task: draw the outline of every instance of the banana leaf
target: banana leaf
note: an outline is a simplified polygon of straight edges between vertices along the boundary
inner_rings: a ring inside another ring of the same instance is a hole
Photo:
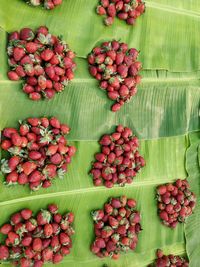
[[[191,186],[194,192],[196,193],[197,197],[197,206],[195,212],[188,220],[185,226],[186,243],[186,247],[189,259],[192,267],[196,267],[199,266],[200,249],[200,235],[199,231],[200,213],[200,200],[198,196],[199,196],[200,192],[200,168],[199,153],[200,139],[200,135],[198,134],[192,135],[190,135],[190,146],[187,151],[186,158],[186,168],[189,176],[188,178],[191,182]]]
[[[23,0],[1,0],[0,7],[0,25],[7,31],[12,31],[24,26],[29,26],[34,28],[42,24],[46,24],[54,34],[60,35],[62,34],[64,38],[77,53],[79,57],[85,57],[91,50],[97,42],[107,39],[109,40],[115,38],[127,42],[131,47],[135,47],[141,50],[141,60],[144,64],[144,69],[165,69],[173,71],[180,71],[184,72],[188,71],[199,70],[200,64],[200,57],[199,53],[200,43],[200,37],[197,33],[200,26],[200,19],[199,15],[200,9],[198,1],[184,1],[178,0],[175,2],[171,0],[153,1],[146,1],[146,13],[138,19],[134,27],[127,26],[124,22],[117,19],[112,27],[106,28],[102,22],[102,17],[97,15],[95,11],[98,1],[94,0],[87,0],[87,5],[85,0],[64,0],[63,5],[50,12],[48,12],[39,7],[35,9],[25,5]]]
[[[63,5],[50,12],[37,8],[30,7],[21,0],[1,0],[0,9],[0,131],[5,127],[16,126],[19,119],[24,119],[30,116],[57,116],[61,121],[69,124],[72,130],[69,136],[70,143],[75,145],[78,150],[63,180],[57,179],[51,188],[32,193],[24,186],[9,187],[3,186],[4,177],[0,175],[0,224],[6,222],[12,213],[25,207],[29,207],[36,212],[41,208],[45,208],[47,204],[54,202],[60,206],[61,213],[70,209],[76,214],[75,227],[76,233],[73,238],[73,246],[72,253],[58,266],[87,267],[102,267],[105,262],[110,267],[139,267],[146,266],[154,260],[156,248],[162,248],[166,253],[181,254],[186,254],[186,249],[191,262],[197,262],[198,254],[192,256],[192,250],[195,246],[194,235],[188,231],[198,226],[196,214],[188,221],[186,227],[180,224],[174,231],[162,225],[157,215],[155,189],[158,184],[174,181],[177,178],[185,178],[187,174],[185,167],[185,153],[191,139],[200,128],[199,121],[199,110],[200,88],[199,76],[200,56],[199,52],[200,40],[198,32],[200,24],[200,9],[198,1],[186,1],[157,0],[146,2],[147,9],[145,14],[138,19],[135,26],[131,27],[116,19],[112,27],[106,28],[102,23],[102,17],[95,15],[95,8],[97,1],[87,0],[87,5],[84,0],[64,0]],[[12,82],[8,80],[6,73],[8,69],[6,51],[7,33],[26,26],[34,28],[44,24],[48,26],[51,32],[58,35],[62,34],[64,39],[77,54],[77,63],[78,67],[75,78],[62,94],[58,95],[51,101],[41,101],[37,103],[30,101],[21,89],[23,82]],[[100,42],[116,38],[128,43],[130,47],[135,47],[141,51],[140,59],[143,63],[142,82],[138,89],[138,94],[117,113],[111,113],[110,108],[112,102],[107,99],[105,93],[98,88],[98,84],[88,73],[86,57],[93,47]],[[135,251],[123,254],[118,262],[108,259],[99,259],[90,252],[90,245],[94,238],[93,223],[90,214],[91,210],[100,208],[112,196],[119,196],[124,194],[136,199],[138,203],[137,208],[142,212],[142,224],[143,230],[139,237],[139,242]],[[120,123],[129,126],[140,137],[141,153],[148,163],[130,186],[121,187],[116,186],[109,190],[103,187],[93,187],[92,178],[88,175],[94,154],[100,149],[97,142],[102,134],[112,132],[115,126]],[[197,182],[196,175],[191,181],[194,189]],[[191,228],[189,223],[195,220],[197,224]],[[11,266],[6,263],[1,266]],[[200,195],[196,188],[195,192]]]

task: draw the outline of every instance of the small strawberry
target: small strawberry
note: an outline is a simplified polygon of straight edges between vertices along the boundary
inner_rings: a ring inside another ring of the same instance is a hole
[[[44,225],[50,222],[51,218],[51,215],[49,211],[45,210],[42,210],[38,213],[37,218],[38,225]]]
[[[45,61],[47,61],[51,60],[52,56],[53,58],[54,52],[50,49],[49,48],[45,49],[41,54],[41,58]]]
[[[12,225],[8,224],[4,224],[0,229],[0,232],[5,235],[6,235],[10,232],[11,232],[13,228]]]
[[[31,218],[32,214],[32,210],[28,209],[22,209],[24,210],[20,210],[22,211],[20,212],[23,219],[25,220],[29,220]]]
[[[49,204],[48,206],[48,210],[53,214],[57,214],[58,210],[58,206],[55,204]]]
[[[49,248],[45,248],[42,252],[42,260],[45,261],[51,261],[53,257],[53,253],[52,249],[48,247]]]
[[[63,232],[59,234],[59,239],[61,244],[64,245],[68,245],[71,241],[68,235]]]
[[[21,78],[20,77],[15,71],[9,71],[7,74],[9,79],[13,81],[17,81]]]
[[[27,41],[29,41],[33,40],[35,36],[33,32],[30,28],[24,28],[20,30],[20,39]]]
[[[44,234],[47,239],[49,237],[52,236],[53,232],[53,228],[51,224],[45,224],[44,227]]]
[[[13,52],[13,56],[15,60],[15,61],[19,61],[24,57],[25,53],[25,52],[24,48],[20,47],[14,47]]]
[[[8,247],[4,245],[0,245],[0,260],[7,260],[9,257],[9,251]]]

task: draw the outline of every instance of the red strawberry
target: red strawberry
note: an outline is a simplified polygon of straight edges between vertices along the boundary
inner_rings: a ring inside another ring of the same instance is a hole
[[[8,150],[12,145],[12,143],[8,140],[3,140],[1,144],[1,148],[4,150]]]
[[[52,164],[59,165],[61,163],[62,159],[61,155],[58,153],[54,154],[53,156],[51,156],[50,160]]]
[[[19,239],[19,235],[14,232],[9,232],[8,235],[9,242],[13,245],[18,245],[20,241]]]
[[[7,74],[9,79],[14,81],[18,81],[20,78],[20,76],[14,71],[9,71]]]
[[[20,66],[17,66],[15,70],[18,75],[18,76],[23,77],[27,76],[26,75],[26,74],[22,66],[18,65]]]
[[[0,228],[0,232],[5,235],[9,234],[8,233],[12,231],[12,226],[9,224],[5,224]]]
[[[38,84],[40,88],[44,90],[46,87],[46,79],[44,75],[40,75],[38,78]]]
[[[107,8],[107,12],[108,16],[113,17],[117,16],[116,15],[116,8],[114,4],[110,4]]]
[[[29,178],[29,182],[34,183],[34,182],[38,182],[42,180],[42,173],[40,171],[36,170],[35,170],[30,174],[28,180]]]
[[[59,239],[61,244],[64,245],[68,245],[70,242],[71,241],[69,237],[66,233],[63,232],[59,234]]]
[[[37,166],[34,162],[30,162],[28,161],[22,164],[22,168],[24,172],[26,175],[30,175],[37,167]]]
[[[56,264],[62,261],[63,260],[63,256],[59,253],[55,253],[53,257],[53,263]]]
[[[56,214],[58,211],[58,206],[55,204],[50,204],[49,206],[48,204],[48,209],[52,214]]]
[[[36,92],[31,93],[29,94],[29,98],[32,100],[37,101],[41,99],[41,94]]]
[[[20,47],[14,47],[13,52],[13,56],[16,61],[20,61],[23,57],[25,55],[25,51],[24,48]]]
[[[38,225],[44,225],[50,222],[51,218],[51,215],[49,211],[45,210],[42,210],[38,213],[37,218]]]
[[[56,166],[53,164],[49,164],[47,165],[46,165],[42,172],[46,177],[53,178],[57,175],[57,166]]]
[[[39,238],[34,238],[33,241],[32,246],[33,250],[38,252],[42,251],[42,240]]]
[[[18,173],[15,171],[13,171],[7,175],[6,178],[6,182],[9,184],[16,183],[18,179]]]
[[[51,224],[45,224],[44,229],[44,234],[46,238],[52,236],[53,232],[53,228]]]
[[[44,8],[49,9],[49,10],[54,9],[55,5],[54,6],[53,0],[44,0]]]
[[[34,68],[32,64],[26,64],[25,63],[24,68],[26,75],[30,76],[34,76],[35,74]]]
[[[44,263],[42,260],[35,260],[33,267],[42,267]]]
[[[0,245],[0,260],[7,260],[9,257],[9,251],[8,247],[4,245]]]
[[[49,248],[45,248],[42,252],[42,260],[45,261],[51,261],[53,256],[53,250],[52,252],[51,248],[47,247]]]
[[[26,51],[31,54],[35,53],[37,51],[38,47],[37,43],[33,42],[27,42],[26,45]]]
[[[34,67],[34,72],[36,76],[39,76],[44,74],[44,70],[42,66],[38,65],[37,65],[35,66]]]
[[[30,219],[32,215],[32,210],[28,209],[22,209],[24,210],[20,210],[22,211],[20,212],[23,219],[26,220]]]
[[[48,99],[52,99],[53,98],[55,94],[55,90],[51,89],[49,89],[47,88],[44,93],[44,96]]]
[[[161,211],[159,215],[162,220],[166,221],[170,220],[169,219],[167,212],[163,211]]]
[[[27,41],[33,40],[35,35],[34,35],[33,31],[29,28],[24,28],[20,30],[20,39]]]
[[[8,166],[10,171],[14,171],[20,162],[21,158],[18,156],[12,156],[8,161]]]
[[[15,128],[5,128],[3,131],[3,136],[8,137],[6,138],[11,138],[11,135],[18,132],[17,131]]]
[[[20,259],[20,266],[23,267],[31,267],[31,260],[24,257]]]
[[[110,16],[104,19],[104,24],[107,26],[109,26],[113,24],[114,20],[114,18]]]
[[[14,40],[19,40],[20,36],[19,38],[19,32],[15,31],[16,32],[13,32],[9,34],[9,39],[8,37],[9,41]]]
[[[32,241],[32,237],[30,236],[26,236],[22,238],[21,242],[22,246],[26,247],[30,246],[30,245]]]
[[[100,3],[104,8],[107,8],[109,5],[109,0],[101,0]]]
[[[25,226],[28,231],[31,232],[35,230],[37,226],[37,221],[33,218],[29,219],[29,220],[25,222]]]
[[[50,49],[49,48],[45,49],[41,54],[41,58],[45,61],[47,61],[51,60],[52,56],[53,58],[54,52]]]

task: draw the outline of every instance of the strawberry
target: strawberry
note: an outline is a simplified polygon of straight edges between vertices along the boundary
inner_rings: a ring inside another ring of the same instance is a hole
[[[6,235],[10,232],[11,232],[13,228],[12,229],[12,225],[8,224],[5,224],[0,228],[0,232],[5,235]]]
[[[40,88],[44,90],[46,87],[46,79],[44,75],[40,75],[38,78],[38,84]]]
[[[40,152],[36,151],[30,151],[28,155],[31,160],[39,160],[41,157],[42,156]]]
[[[51,215],[49,211],[45,210],[42,210],[38,213],[37,218],[38,225],[44,225],[50,222],[51,218]]]
[[[49,206],[48,204],[48,209],[52,214],[56,214],[58,211],[58,206],[55,204],[50,204]]]
[[[63,256],[59,253],[55,253],[53,257],[53,263],[56,264],[62,261],[63,260]]]
[[[35,230],[37,226],[37,221],[33,218],[29,219],[29,220],[25,222],[25,226],[28,231],[31,232]]]
[[[13,52],[13,56],[15,60],[15,61],[19,61],[24,57],[25,53],[25,52],[24,48],[20,47],[14,47]]]
[[[0,260],[7,260],[9,257],[9,251],[8,247],[4,245],[0,245]]]
[[[28,161],[22,164],[22,168],[24,172],[26,175],[30,175],[37,167],[37,166],[34,162],[30,162]]]
[[[54,97],[55,93],[56,92],[52,89],[46,89],[44,93],[44,96],[48,99],[52,99]]]
[[[57,175],[57,167],[53,164],[50,164],[46,165],[42,172],[46,177],[53,178]]]
[[[36,170],[35,170],[29,175],[28,180],[29,178],[29,182],[34,183],[34,182],[38,182],[42,180],[42,173],[40,171]]]
[[[15,70],[18,76],[21,77],[25,77],[26,75],[26,74],[22,66],[18,65],[20,66],[17,66]]]
[[[42,260],[35,260],[33,267],[42,267],[44,263],[43,262]]]
[[[42,252],[42,260],[45,261],[51,261],[53,256],[53,250],[52,252],[51,248],[45,248]]]
[[[116,9],[115,4],[110,4],[107,8],[107,12],[108,16],[113,17],[117,16],[116,15]]]
[[[18,245],[20,241],[19,239],[19,235],[11,231],[11,232],[8,233],[8,237],[10,244],[14,245]]]
[[[34,238],[33,240],[32,247],[34,251],[38,252],[42,251],[42,240],[39,238]]]
[[[22,238],[21,243],[22,246],[26,247],[30,246],[30,245],[32,242],[32,237],[30,236],[26,236]]]
[[[1,148],[4,150],[8,150],[12,145],[11,141],[7,140],[3,140],[1,144]]]
[[[48,61],[52,59],[50,58],[52,58],[54,54],[52,50],[48,48],[46,49],[41,53],[41,57],[44,61]]]
[[[70,243],[70,239],[68,235],[63,232],[59,234],[59,239],[61,244],[64,245],[68,245]]]
[[[33,54],[37,51],[38,47],[37,43],[33,42],[27,42],[25,47],[27,52],[31,54]]]
[[[33,31],[29,28],[23,28],[22,30],[21,28],[19,35],[20,33],[20,39],[27,41],[29,41],[33,40],[35,35],[34,35]]]
[[[59,165],[61,163],[62,159],[61,155],[58,153],[54,154],[54,155],[50,157],[50,161],[52,164]]]
[[[44,229],[44,233],[45,237],[49,237],[52,236],[53,232],[53,228],[51,224],[45,224]]]
[[[17,182],[18,178],[18,173],[15,171],[13,171],[6,176],[6,181],[8,184],[12,184]]]
[[[9,71],[7,74],[9,79],[14,81],[18,81],[20,78],[20,76],[14,71]]]
[[[49,10],[54,9],[55,5],[54,6],[53,0],[44,0],[44,8],[49,9]]]
[[[44,70],[42,66],[39,65],[35,65],[34,68],[34,72],[36,76],[40,76],[44,74]]]
[[[23,219],[25,220],[29,220],[30,219],[32,215],[32,211],[29,209],[22,209],[24,210],[20,210],[22,211],[20,212]]]
[[[24,64],[24,69],[27,76],[34,76],[35,74],[34,68],[32,64]]]
[[[113,24],[114,20],[114,18],[110,16],[104,19],[104,24],[107,26],[109,26]]]

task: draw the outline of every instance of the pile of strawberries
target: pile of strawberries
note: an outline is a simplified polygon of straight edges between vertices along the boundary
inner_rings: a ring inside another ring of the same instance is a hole
[[[128,183],[128,184],[132,183],[133,179],[143,166],[145,166],[145,162],[144,158],[140,155],[138,150],[139,146],[139,141],[137,137],[133,135],[132,130],[127,127],[123,127],[122,125],[118,125],[115,132],[109,135],[107,134],[102,137],[99,142],[101,146],[101,153],[97,153],[95,156],[96,161],[93,164],[93,166],[90,172],[93,177],[93,181],[95,186],[99,186],[103,184],[107,187],[110,188],[114,186],[114,184],[119,184],[122,186]]]
[[[109,202],[104,205],[104,209],[98,210],[92,212],[92,217],[94,221],[95,239],[91,247],[91,251],[99,257],[110,257],[114,259],[118,259],[121,251],[127,252],[136,248],[138,240],[138,235],[141,230],[140,222],[141,218],[140,213],[135,209],[136,205],[136,201],[133,199],[129,199],[125,196],[115,198],[111,198]]]
[[[58,6],[62,4],[62,0],[23,0],[27,3],[33,6],[38,6],[43,5],[45,9],[50,10],[51,10]]]
[[[64,135],[70,132],[69,126],[65,124],[61,124],[57,118],[53,117],[49,119],[44,117],[45,118],[28,118],[26,121],[20,122],[20,126],[19,130],[12,128],[5,128],[2,133],[3,139],[1,143],[1,148],[9,152],[10,158],[7,160],[3,158],[1,168],[2,173],[6,174],[6,184],[10,185],[15,184],[19,184],[21,185],[28,184],[31,190],[37,191],[40,187],[47,188],[52,185],[52,180],[58,175],[61,179],[67,171],[67,168],[76,150],[74,146],[67,145],[67,140]]]
[[[7,260],[12,262],[13,266],[28,267],[34,266],[35,267],[42,267],[45,262],[51,262],[55,264],[61,262],[64,256],[70,254],[70,250],[72,246],[72,242],[71,237],[74,233],[74,229],[71,227],[74,220],[74,213],[69,212],[64,215],[58,214],[58,206],[55,204],[50,204],[47,210],[42,210],[34,217],[31,209],[24,209],[12,215],[9,223],[4,224],[1,228],[0,231],[3,235],[6,235],[5,244],[0,244],[0,260]]]
[[[19,32],[15,31],[10,34],[8,43],[7,52],[9,58],[8,62],[11,70],[7,73],[10,80],[17,81],[22,78],[26,81],[23,87],[23,91],[28,94],[30,99],[35,100],[39,100],[43,97],[49,99],[53,98],[55,94],[63,91],[68,84],[68,82],[74,78],[74,71],[76,67],[76,64],[73,60],[76,54],[70,50],[66,42],[62,41],[61,38],[50,34],[48,28],[44,26],[40,26],[35,33],[29,28],[24,28]]]
[[[192,193],[189,189],[189,184],[187,180],[185,180],[178,179],[175,183],[171,184],[171,183],[163,185],[157,186],[157,190],[158,212],[163,224],[171,228],[175,228],[177,226],[178,222],[185,222],[185,219],[192,214],[196,204],[196,197],[193,192]]]
[[[157,256],[156,262],[149,266],[150,267],[179,267],[177,266],[183,267],[187,267],[189,266],[189,262],[184,258],[179,256],[170,254],[171,255],[164,255],[162,250],[158,249],[156,254]]]
[[[127,24],[131,25],[135,24],[136,19],[145,12],[145,5],[143,1],[141,0],[100,0],[96,10],[97,14],[101,15],[102,16],[106,16],[104,20],[105,25],[109,26],[112,25],[116,16],[121,20],[125,20]]]
[[[119,110],[124,103],[129,101],[137,92],[136,85],[140,83],[142,77],[138,73],[142,66],[141,62],[137,61],[137,59],[139,52],[134,48],[129,49],[127,44],[123,43],[114,40],[110,42],[104,42],[99,46],[94,48],[88,56],[89,68],[90,74],[98,80],[100,81],[100,88],[106,91],[109,98],[117,102],[112,106],[112,111],[115,112]]]

